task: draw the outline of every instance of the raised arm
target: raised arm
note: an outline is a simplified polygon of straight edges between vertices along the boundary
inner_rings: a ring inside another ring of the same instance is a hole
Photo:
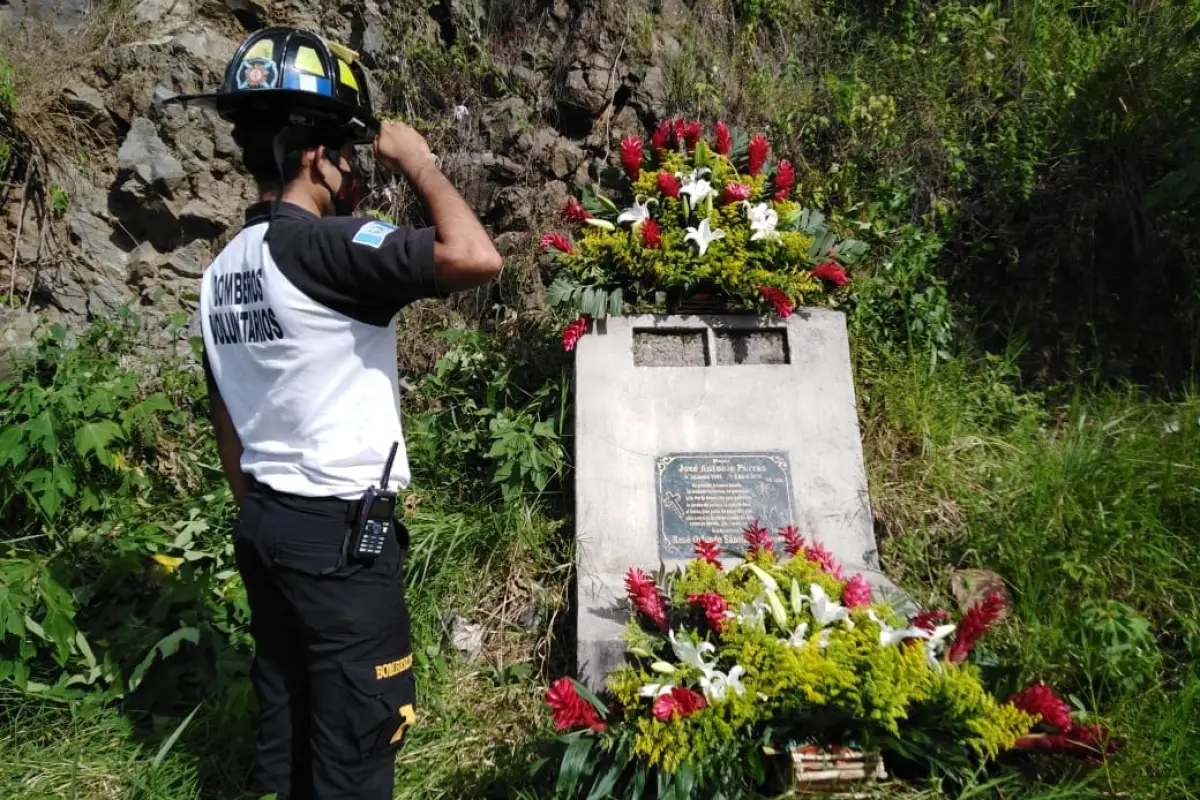
[[[444,294],[482,286],[497,276],[502,268],[502,259],[489,236],[470,207],[434,163],[425,140],[411,127],[397,122],[385,121],[375,144],[376,157],[380,164],[391,171],[403,174],[415,187],[427,205],[436,233],[433,252],[438,287]]]

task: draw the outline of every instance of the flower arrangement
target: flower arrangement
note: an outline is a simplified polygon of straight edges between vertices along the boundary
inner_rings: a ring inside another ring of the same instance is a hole
[[[908,761],[969,764],[1017,748],[1104,755],[1112,749],[1102,728],[1072,723],[1070,709],[1046,686],[1037,684],[1003,701],[989,693],[970,657],[1003,608],[999,595],[990,596],[952,623],[946,611],[927,611],[905,619],[872,596],[871,586],[860,574],[847,579],[837,561],[818,544],[806,542],[791,526],[779,532],[784,552],[775,552],[776,540],[756,522],[743,532],[749,547],[742,561],[723,566],[716,542],[698,541],[695,558],[682,568],[653,577],[638,569],[629,569],[625,585],[633,613],[626,628],[627,663],[609,676],[605,702],[569,677],[559,678],[546,695],[563,754],[545,761],[541,768],[553,770],[559,796],[627,797],[657,785],[659,797],[735,797],[762,784],[772,772],[772,756],[791,752],[796,759],[828,758],[831,763],[868,750]],[[1035,732],[1040,724],[1054,733]]]
[[[744,310],[776,313],[786,318],[795,306],[814,302],[848,283],[845,266],[858,262],[867,250],[865,243],[830,232],[820,211],[804,209],[792,199],[796,172],[787,158],[768,165],[770,144],[764,134],[745,135],[717,122],[713,146],[704,139],[701,123],[667,119],[657,127],[647,144],[633,135],[620,142],[619,166],[611,165],[602,173],[599,187],[585,187],[580,198],[569,197],[561,217],[574,231],[545,233],[539,241],[557,274],[547,295],[551,305],[572,307],[579,316],[563,332],[564,348],[572,350],[592,318],[621,314],[627,307],[637,312],[659,308],[659,293],[704,289],[718,294]]]

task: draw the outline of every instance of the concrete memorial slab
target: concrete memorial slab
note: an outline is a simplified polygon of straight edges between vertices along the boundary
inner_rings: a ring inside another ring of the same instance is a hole
[[[884,599],[908,608],[908,601],[880,570],[869,504],[844,315],[832,310],[799,308],[787,319],[764,319],[751,315],[614,317],[597,321],[577,345],[576,462],[577,669],[581,679],[597,689],[623,660],[622,630],[628,617],[623,578],[630,567],[671,569],[692,558],[692,541],[717,538],[725,549],[744,551],[743,528],[756,519],[774,533],[789,523],[830,551],[844,566],[847,574],[864,573]]]

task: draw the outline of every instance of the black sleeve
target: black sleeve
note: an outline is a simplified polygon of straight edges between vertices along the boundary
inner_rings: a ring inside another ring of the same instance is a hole
[[[435,229],[399,227],[371,219],[343,217],[328,217],[300,225],[282,227],[271,237],[271,253],[280,269],[303,291],[314,300],[360,321],[376,325],[386,325],[399,309],[418,299],[439,296],[433,255]]]

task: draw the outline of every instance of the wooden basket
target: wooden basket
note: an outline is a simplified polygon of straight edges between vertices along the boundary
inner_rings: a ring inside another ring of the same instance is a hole
[[[853,785],[882,780],[888,777],[884,767],[881,752],[877,750],[860,751],[847,748],[838,752],[822,752],[811,746],[792,748],[789,752],[792,768],[790,772],[792,787],[798,794],[840,797],[856,797],[860,795],[845,791]]]

